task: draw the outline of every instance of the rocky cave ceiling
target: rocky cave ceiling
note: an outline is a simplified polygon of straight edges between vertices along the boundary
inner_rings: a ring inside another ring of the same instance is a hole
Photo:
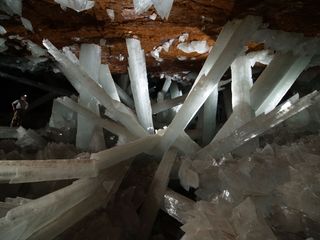
[[[12,18],[1,23],[7,30],[7,36],[14,35],[19,35],[25,39],[29,39],[40,45],[44,38],[48,39],[59,48],[72,45],[77,52],[80,43],[101,43],[101,39],[105,39],[105,43],[102,49],[102,61],[109,64],[112,73],[122,73],[127,71],[127,52],[125,42],[126,37],[137,36],[141,41],[142,46],[146,54],[148,72],[169,72],[198,71],[202,64],[207,54],[185,53],[176,48],[180,34],[189,33],[188,41],[199,40],[206,40],[211,47],[222,27],[228,20],[250,14],[263,16],[265,22],[273,29],[280,29],[286,31],[303,33],[307,36],[319,36],[320,22],[319,0],[268,0],[264,1],[248,0],[175,0],[169,19],[165,21],[158,17],[154,20],[149,18],[155,12],[153,8],[141,15],[135,15],[132,0],[96,0],[94,8],[78,13],[70,9],[62,10],[59,5],[52,0],[24,0],[22,15],[31,21],[34,29],[34,33],[27,31],[21,24],[19,18]],[[168,52],[162,51],[160,55],[163,61],[158,63],[150,54],[154,47],[158,46],[171,39],[176,39]],[[115,18],[112,22],[107,13],[107,9],[114,9]],[[261,45],[254,43],[248,43],[250,48],[260,48]],[[187,58],[180,62],[181,57]],[[16,56],[22,54],[15,52]]]

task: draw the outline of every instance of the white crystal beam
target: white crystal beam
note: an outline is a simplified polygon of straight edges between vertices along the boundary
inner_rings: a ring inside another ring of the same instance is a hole
[[[104,90],[75,64],[73,63],[66,57],[47,40],[43,41],[44,46],[48,49],[49,53],[54,57],[59,64],[61,70],[70,82],[78,92],[86,90],[100,102],[107,110],[109,117],[116,121],[118,121],[128,129],[133,135],[141,137],[146,136],[147,132],[141,127],[132,111],[122,104],[114,100],[106,94]]]
[[[82,115],[78,115],[77,127],[76,146],[80,149],[86,150],[90,150],[90,142],[93,137],[97,140],[97,148],[101,150],[105,148],[105,144],[104,137],[102,129],[95,130],[95,125],[90,122]],[[101,60],[101,47],[97,45],[93,44],[82,44],[80,50],[79,62],[81,69],[85,71],[91,79],[92,79],[97,83],[99,83],[99,76]],[[100,115],[99,106],[98,101],[89,94],[86,90],[81,91],[86,88],[82,88],[79,92],[79,104],[89,109],[96,114]]]
[[[82,115],[88,120],[93,123],[100,126],[101,127],[120,137],[124,137],[125,139],[130,140],[134,139],[134,137],[127,129],[120,125],[110,120],[101,118],[98,115],[83,107],[69,98],[68,97],[65,97],[55,100],[59,103],[70,109],[70,111],[74,111]]]
[[[154,131],[151,104],[149,95],[147,74],[146,69],[146,65],[144,52],[142,48],[139,40],[131,38],[133,39],[126,39],[126,41],[128,52],[128,61],[129,65],[128,69],[135,106],[135,108],[140,123],[148,132],[153,133]]]
[[[99,81],[102,86],[106,92],[113,100],[121,102],[116,88],[116,86],[112,76],[108,65],[106,64],[101,64],[99,72]]]
[[[232,105],[233,111],[231,115],[227,121],[224,125],[219,131],[215,137],[213,141],[216,141],[228,136],[236,129],[240,127],[249,121],[254,117],[254,113],[251,107],[250,94],[250,90],[253,84],[252,77],[251,63],[247,56],[243,55],[238,57],[231,65],[232,80],[231,84],[232,98]]]
[[[169,180],[169,176],[177,155],[177,149],[169,149],[164,155],[156,171],[152,181],[149,187],[148,193],[141,208],[140,213],[141,224],[140,231],[140,235],[139,239],[143,240],[144,239],[149,239],[152,229],[155,220],[159,209],[160,209],[164,194],[165,194]]]
[[[152,2],[157,12],[163,20],[164,19],[168,19],[172,8],[173,2],[175,0],[152,0]]]
[[[49,159],[47,160],[4,160],[0,161],[0,182],[20,183],[31,182],[51,181],[65,179],[75,179],[87,177],[96,177],[98,172],[95,166],[95,161],[88,159]]]
[[[256,81],[251,90],[251,99],[252,105],[257,115],[265,112],[269,112],[277,106],[283,97],[293,84],[300,74],[307,66],[311,62],[312,55],[304,56],[296,56],[291,53],[282,54],[278,53],[274,58],[268,66],[262,73]]]
[[[58,218],[67,211],[87,198],[94,193],[96,189],[100,186],[100,182],[96,179],[82,179],[76,181],[69,186],[44,196],[12,209],[7,213],[5,217],[0,219],[0,239],[12,240],[21,239],[19,240],[26,239],[44,226]]]
[[[91,159],[92,159],[96,160],[97,168],[99,169],[103,169],[108,168],[132,157],[136,155],[144,152],[147,153],[153,149],[155,145],[159,142],[159,138],[161,138],[157,135],[150,135],[152,136],[147,136],[123,145],[118,146],[96,153],[91,154]]]
[[[217,54],[215,63],[207,75],[202,75],[200,79],[193,88],[181,108],[163,136],[160,147],[164,150],[168,149],[185,128],[217,85],[222,76],[238,54],[242,51],[244,43],[250,36],[261,24],[261,18],[259,18],[248,16],[239,24],[235,24],[236,28],[231,30],[232,32],[231,36],[226,39],[222,38],[218,38],[216,45],[221,47],[216,50],[212,50],[208,58],[212,58],[211,54]],[[227,42],[226,44],[219,43],[219,39]]]
[[[175,98],[171,99],[167,99],[156,103],[152,105],[152,113],[155,114],[165,111],[174,107],[182,104],[186,98],[186,95],[182,95],[182,96]]]
[[[202,138],[202,143],[203,145],[207,145],[213,138],[215,133],[216,125],[216,118],[218,99],[218,87],[215,87],[212,92],[207,99],[204,104],[203,113],[203,117]]]
[[[295,102],[296,96],[290,99],[283,104],[277,107],[272,111],[265,115],[263,114],[255,118],[232,133],[232,134],[225,138],[208,145],[197,153],[196,158],[203,159],[209,159],[222,157],[223,155],[231,152],[237,148],[250,140],[255,138],[262,134],[269,129],[274,127],[282,122],[298,113],[312,105],[320,101],[320,94],[316,91]]]

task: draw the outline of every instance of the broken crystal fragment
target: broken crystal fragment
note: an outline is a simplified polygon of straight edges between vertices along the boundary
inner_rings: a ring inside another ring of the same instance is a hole
[[[4,27],[0,25],[0,35],[3,35],[7,33],[6,29]]]
[[[153,4],[151,0],[133,0],[134,8],[136,14],[140,14],[148,10],[152,5]]]
[[[166,21],[169,17],[173,3],[174,0],[151,0],[158,14],[162,19],[166,19]]]
[[[5,43],[6,41],[6,39],[2,38],[0,38],[0,52],[3,52],[7,50],[8,48]]]
[[[245,200],[236,207],[233,210],[231,219],[239,240],[255,240],[257,239],[274,240],[278,239],[274,235],[272,231],[266,223],[262,216],[260,216],[253,202],[250,198],[248,198]]]
[[[61,8],[64,10],[66,10],[66,8],[70,8],[78,12],[79,12],[83,11],[88,10],[94,7],[95,2],[94,1],[82,0],[55,0],[56,3],[60,4]]]
[[[193,41],[189,43],[179,43],[177,47],[177,48],[186,53],[190,53],[195,52],[201,54],[203,54],[209,51],[209,46],[207,42],[208,41]]]
[[[49,126],[55,128],[61,129],[66,128],[75,129],[76,127],[76,121],[77,121],[75,113],[64,106],[59,102],[63,99],[58,98],[53,101],[52,111],[51,116],[49,122]]]
[[[107,9],[106,11],[109,18],[110,18],[111,22],[114,22],[115,18],[115,14],[113,9]]]
[[[18,138],[16,142],[16,145],[20,146],[22,148],[26,148],[37,149],[41,148],[45,146],[46,142],[40,135],[33,130],[31,129],[26,130],[22,127],[19,127],[17,130],[18,134]]]
[[[27,48],[31,53],[33,57],[39,58],[40,57],[45,56],[47,55],[47,51],[39,46],[39,45],[36,44],[30,40],[26,40]]]
[[[21,17],[21,20],[22,24],[25,28],[26,29],[29,31],[34,32],[32,24],[33,23],[29,22],[31,21],[23,17]]]

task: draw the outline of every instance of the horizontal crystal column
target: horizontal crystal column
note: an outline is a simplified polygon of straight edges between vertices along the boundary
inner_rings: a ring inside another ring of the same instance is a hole
[[[161,102],[156,103],[152,105],[152,112],[153,114],[157,114],[157,113],[165,111],[183,103],[186,98],[186,95],[184,95],[179,97],[171,99],[167,99]]]
[[[125,138],[128,140],[134,139],[134,136],[124,127],[110,120],[101,118],[94,113],[87,109],[83,107],[69,98],[67,97],[63,97],[55,100],[70,109],[70,111],[74,111],[82,115],[88,120],[89,120],[97,125],[104,128],[114,134]]]
[[[96,168],[95,161],[88,159],[53,159],[49,160],[0,160],[0,182],[20,183],[29,182],[34,182],[49,181],[65,179],[75,179],[87,177],[92,177],[97,176],[98,171]]]

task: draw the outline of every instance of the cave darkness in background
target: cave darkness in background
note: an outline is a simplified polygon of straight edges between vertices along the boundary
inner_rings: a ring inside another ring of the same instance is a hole
[[[1,77],[0,78],[1,83],[0,98],[0,126],[10,126],[11,119],[13,115],[11,104],[14,100],[19,99],[22,94],[27,94],[28,98],[27,99],[30,109],[26,114],[23,123],[23,127],[36,129],[44,127],[48,124],[52,109],[52,103],[54,98],[60,95],[56,95],[44,103],[34,108],[33,105],[38,99],[49,93],[48,91],[32,86]],[[20,78],[27,79],[33,82],[39,82],[51,86],[69,91],[71,93],[77,94],[66,78],[62,74],[58,73],[59,74],[54,73],[48,69],[41,69],[32,73],[27,71],[23,72],[17,69],[0,67],[0,72],[2,72]]]

